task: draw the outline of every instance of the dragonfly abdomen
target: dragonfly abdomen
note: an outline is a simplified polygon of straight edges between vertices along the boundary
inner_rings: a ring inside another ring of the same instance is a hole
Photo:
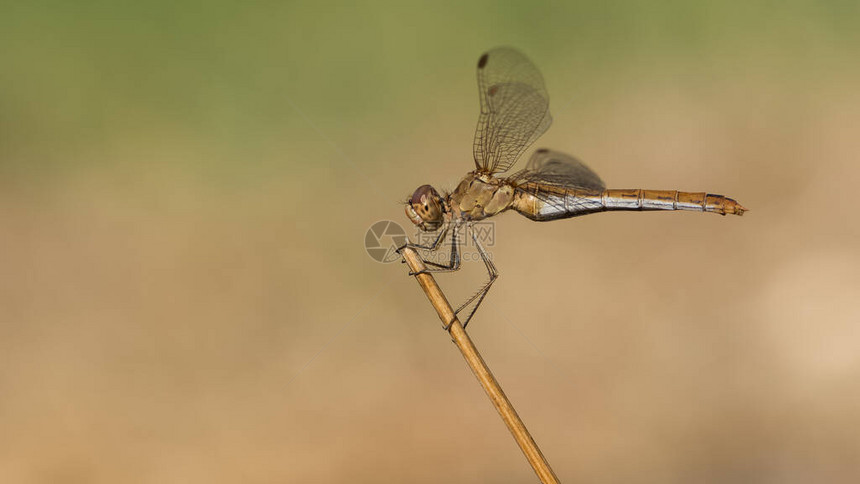
[[[746,209],[734,200],[725,196],[698,192],[686,192],[670,190],[618,189],[597,190],[575,189],[534,184],[521,187],[513,206],[519,212],[533,220],[546,221],[573,217],[603,211],[626,211],[683,210],[742,215]]]
[[[670,190],[622,189],[606,189],[601,195],[601,201],[606,210],[679,210],[711,212],[723,215],[730,214],[742,215],[746,209],[733,199],[720,195],[701,192],[689,192]]]

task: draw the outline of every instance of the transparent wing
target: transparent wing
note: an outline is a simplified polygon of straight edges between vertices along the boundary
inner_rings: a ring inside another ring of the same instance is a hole
[[[601,192],[605,189],[605,185],[598,175],[582,162],[567,154],[542,148],[536,151],[530,159],[527,167],[508,178],[517,191],[523,192],[535,197],[551,207],[559,214],[567,213],[572,214],[582,211],[601,208],[601,204],[590,197],[574,197],[572,190],[581,190],[593,192]]]
[[[565,188],[581,188],[593,190],[605,190],[605,185],[598,175],[582,162],[570,155],[552,150],[542,148],[537,150],[531,157],[526,168],[512,177],[521,183],[535,182]]]
[[[498,173],[506,171],[516,162],[526,148],[548,129],[552,121],[548,108],[549,104],[548,97],[541,74],[531,61],[518,51],[507,47],[500,47],[483,54],[478,61],[477,74],[481,110],[474,139],[473,152],[477,168],[488,173]]]

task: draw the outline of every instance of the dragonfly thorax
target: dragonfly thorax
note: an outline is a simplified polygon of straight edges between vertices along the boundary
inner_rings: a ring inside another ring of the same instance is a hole
[[[405,209],[407,215],[410,220],[423,231],[435,231],[442,225],[445,213],[449,210],[443,197],[430,185],[421,185],[413,194],[406,204]]]
[[[449,201],[453,213],[452,218],[468,221],[478,221],[497,214],[506,210],[511,206],[514,194],[514,186],[503,179],[495,178],[488,174],[475,171],[466,175],[451,195]]]

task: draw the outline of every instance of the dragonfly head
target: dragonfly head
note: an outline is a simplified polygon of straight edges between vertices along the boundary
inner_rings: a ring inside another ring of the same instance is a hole
[[[405,210],[408,217],[417,227],[423,231],[436,231],[442,224],[444,215],[446,208],[446,202],[432,186],[428,185],[421,185],[414,193],[410,199],[406,201]]]

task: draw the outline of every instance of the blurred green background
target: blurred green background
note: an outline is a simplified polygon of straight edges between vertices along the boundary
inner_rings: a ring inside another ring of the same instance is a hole
[[[0,9],[0,470],[3,482],[530,482],[535,478],[404,266],[375,263],[363,249],[365,231],[379,219],[408,224],[400,202],[423,182],[449,189],[472,167],[471,144],[478,105],[473,67],[481,52],[498,45],[514,45],[531,57],[546,77],[555,124],[537,144],[576,154],[613,186],[708,191],[732,196],[752,210],[742,218],[686,213],[613,213],[539,225],[512,213],[498,217],[493,255],[501,275],[469,330],[563,482],[853,482],[860,478],[860,270],[860,228],[853,193],[860,185],[860,28],[857,2],[594,2],[428,3],[3,2]],[[469,264],[460,274],[438,278],[455,302],[469,294],[484,278],[480,264]]]

